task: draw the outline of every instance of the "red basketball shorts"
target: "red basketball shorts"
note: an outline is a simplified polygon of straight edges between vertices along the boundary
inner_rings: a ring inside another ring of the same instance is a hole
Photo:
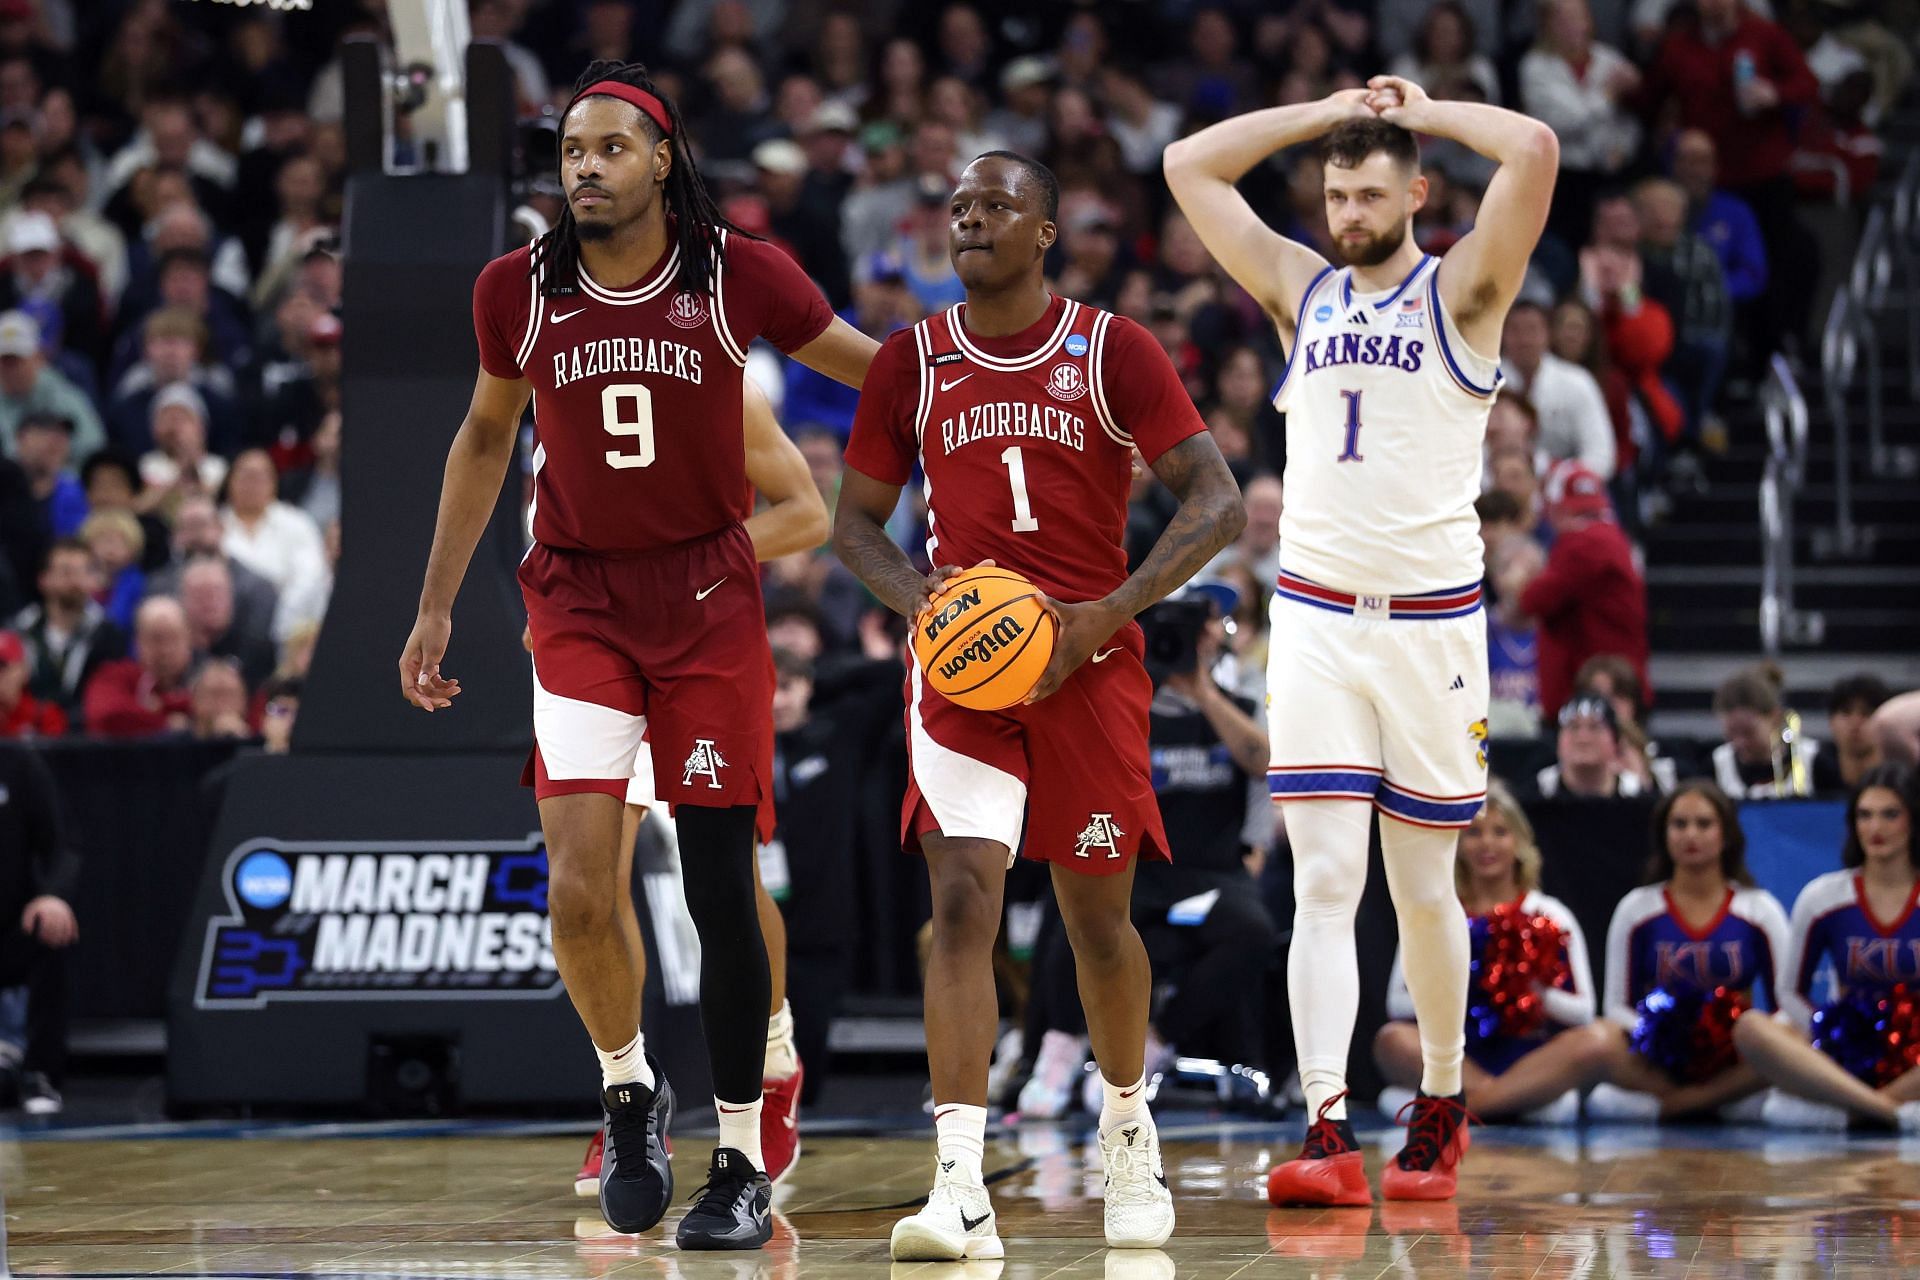
[[[617,557],[534,546],[518,571],[533,639],[535,751],[528,770],[538,798],[587,791],[627,797],[642,750],[651,755],[653,797],[674,806],[727,807],[771,802],[773,673],[755,555],[745,530],[736,524],[710,536],[644,554]]]
[[[1168,845],[1152,786],[1149,741],[1150,679],[1142,664],[1143,640],[1139,627],[1130,625],[1104,645],[1051,696],[1039,702],[991,712],[960,708],[927,686],[917,666],[910,667],[907,689],[909,776],[903,816],[903,847],[917,851],[923,834],[989,839],[1034,860],[1056,863],[1092,875],[1122,871],[1135,854],[1168,861]]]

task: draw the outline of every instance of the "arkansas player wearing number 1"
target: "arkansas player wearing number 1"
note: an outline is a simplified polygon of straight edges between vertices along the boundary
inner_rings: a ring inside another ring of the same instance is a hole
[[[1042,258],[1055,239],[1058,185],[1046,167],[1013,153],[991,152],[969,164],[951,201],[950,252],[967,301],[886,339],[860,397],[836,514],[835,551],[883,603],[918,623],[940,584],[962,566],[988,561],[1024,574],[1045,592],[1060,625],[1052,660],[1025,704],[993,713],[952,705],[911,670],[908,713],[910,768],[903,837],[925,853],[933,889],[933,943],[926,974],[925,1008],[938,1144],[938,1169],[926,1208],[894,1226],[895,1260],[1002,1256],[981,1169],[989,1059],[996,1021],[991,954],[1001,914],[1004,873],[1017,849],[1046,862],[1078,964],[1080,992],[1107,1095],[1100,1122],[1108,1244],[1154,1248],[1173,1230],[1173,1210],[1142,1090],[1150,979],[1146,953],[1128,918],[1135,856],[1168,856],[1148,766],[1148,706],[1152,696],[1134,616],[1184,582],[1245,525],[1238,489],[1163,351],[1141,327],[1047,291]],[[1122,542],[1135,447],[1180,500],[1179,511],[1140,569],[1129,577]],[[926,480],[933,575],[920,576],[884,528],[918,462]]]
[[[618,878],[622,803],[646,734],[660,797],[676,809],[687,903],[702,941],[701,1004],[721,1129],[706,1185],[676,1233],[681,1248],[758,1248],[770,1236],[770,1194],[758,1136],[770,973],[754,903],[755,810],[771,784],[773,674],[753,546],[741,523],[751,510],[742,431],[744,351],[759,336],[848,385],[860,384],[877,344],[835,318],[819,291],[787,255],[730,227],[719,215],[683,145],[680,115],[634,64],[594,63],[562,117],[561,176],[570,201],[555,231],[487,265],[476,284],[473,314],[482,363],[472,404],[451,448],[418,620],[399,665],[403,695],[429,711],[450,705],[459,684],[441,675],[451,604],[511,459],[522,409],[535,398],[533,545],[520,569],[535,658],[533,781],[548,847],[554,949],[565,984],[600,1054],[607,1121],[599,1200],[610,1225],[623,1233],[650,1229],[671,1203],[673,1180],[664,1142],[673,1096],[643,1046],[636,967],[614,905],[628,886]]]
[[[1433,101],[1414,83],[1385,75],[1319,102],[1259,111],[1214,126],[1167,148],[1164,167],[1172,192],[1210,252],[1271,316],[1290,355],[1274,401],[1287,418],[1287,492],[1269,660],[1270,782],[1275,801],[1283,801],[1295,862],[1296,911],[1289,983],[1300,1074],[1312,1120],[1302,1157],[1271,1170],[1268,1192],[1274,1203],[1369,1204],[1372,1195],[1344,1106],[1346,1060],[1359,998],[1353,920],[1366,878],[1370,808],[1379,809],[1383,850],[1422,1047],[1423,1073],[1404,1148],[1381,1177],[1387,1199],[1452,1197],[1469,1135],[1461,1095],[1469,931],[1451,880],[1457,837],[1485,800],[1488,675],[1476,512],[1488,406],[1498,387],[1498,337],[1549,209],[1559,152],[1552,130],[1524,116],[1483,105]],[[1341,268],[1265,226],[1234,184],[1271,153],[1323,135],[1325,206]],[[1498,162],[1472,230],[1439,262],[1418,250],[1410,226],[1426,195],[1414,134],[1452,138]]]

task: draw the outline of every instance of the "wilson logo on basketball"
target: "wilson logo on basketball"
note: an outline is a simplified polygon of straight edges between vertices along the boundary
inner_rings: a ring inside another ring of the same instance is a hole
[[[1057,399],[1070,401],[1079,399],[1086,394],[1087,385],[1080,366],[1071,364],[1059,364],[1050,371],[1047,384],[1049,392]]]
[[[1013,644],[1027,630],[1013,617],[1003,617],[989,629],[983,630],[972,637],[955,655],[944,660],[937,669],[942,680],[953,681],[972,665],[988,663],[1002,650]]]
[[[924,628],[927,641],[933,641],[952,623],[981,602],[981,593],[977,588],[964,593],[932,614],[927,621]]]
[[[670,322],[681,328],[691,330],[704,325],[708,318],[708,306],[704,297],[683,290],[675,295],[667,310],[667,316]]]

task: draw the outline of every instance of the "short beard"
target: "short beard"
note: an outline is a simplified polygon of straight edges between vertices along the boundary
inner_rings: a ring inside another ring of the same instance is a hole
[[[1387,233],[1370,239],[1354,248],[1346,239],[1337,239],[1335,243],[1336,252],[1347,266],[1367,268],[1377,266],[1391,258],[1400,248],[1406,239],[1407,227],[1404,223]]]
[[[602,242],[612,239],[620,228],[617,224],[606,222],[583,222],[577,219],[573,222],[575,233],[580,243],[591,243]]]

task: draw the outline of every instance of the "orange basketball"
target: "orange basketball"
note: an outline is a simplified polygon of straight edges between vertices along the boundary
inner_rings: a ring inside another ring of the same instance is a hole
[[[1055,619],[1045,611],[1040,590],[1020,574],[998,567],[979,567],[954,576],[933,600],[931,609],[913,626],[913,650],[928,683],[951,702],[975,710],[999,710],[1021,702],[1038,682],[1052,656],[1056,635]]]

